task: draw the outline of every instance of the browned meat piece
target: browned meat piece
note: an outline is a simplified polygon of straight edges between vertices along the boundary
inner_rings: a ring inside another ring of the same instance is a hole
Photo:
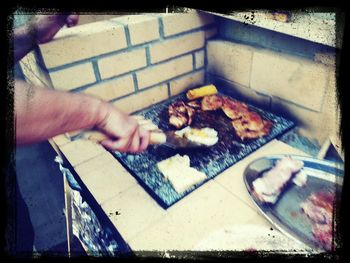
[[[333,206],[334,198],[335,198],[333,193],[327,192],[321,192],[317,193],[314,193],[309,196],[306,200],[306,201],[301,204],[301,207],[303,211],[313,222],[318,223],[327,223],[331,224],[332,222]]]
[[[174,115],[170,116],[169,121],[169,123],[179,129],[180,128],[186,125],[188,121],[188,120],[185,115],[177,114],[179,115]]]
[[[246,129],[248,129],[252,131],[258,131],[263,129],[264,125],[263,121],[259,114],[255,112],[249,111],[245,112],[244,112],[241,120],[242,124],[245,128]]]
[[[216,110],[222,107],[223,103],[223,100],[221,96],[217,95],[208,95],[204,97],[203,98],[201,102],[201,108],[203,111],[207,111]]]
[[[186,103],[189,107],[196,109],[200,109],[201,107],[201,103],[197,100],[192,100],[194,101],[190,101]]]
[[[228,98],[223,98],[223,103],[221,108],[228,117],[234,120],[242,117],[244,113],[248,111],[248,106],[245,104],[240,102],[234,101]]]
[[[332,249],[333,237],[333,229],[332,224],[316,224],[312,227],[312,231],[313,235],[318,242],[319,242],[322,247],[329,251],[333,250]]]
[[[236,132],[237,136],[239,136],[241,140],[245,139],[246,138],[251,139],[258,138],[264,136],[268,134],[272,125],[273,124],[269,121],[262,120],[260,116],[258,117],[260,118],[256,118],[255,121],[251,121],[251,122],[242,118],[240,119],[234,120],[231,122]]]
[[[195,112],[196,111],[192,108],[188,106],[182,101],[177,101],[169,106],[168,110],[169,116],[169,123],[178,129],[184,126],[189,125],[192,123]]]
[[[169,115],[175,115],[179,113],[185,113],[187,112],[185,103],[182,101],[178,101],[170,105],[168,109]]]
[[[322,192],[312,193],[300,206],[302,210],[308,217],[312,223],[312,232],[314,237],[319,243],[323,247],[327,250],[331,250],[332,246],[333,238],[333,206],[335,199],[335,193],[331,192]]]
[[[288,156],[287,156],[277,161],[273,168],[263,173],[262,177],[259,177],[252,182],[255,196],[260,200],[264,202],[275,203],[278,197],[284,188],[291,179],[295,173],[299,171],[303,168],[304,164],[302,161],[296,160]]]
[[[191,125],[191,123],[192,123],[195,112],[195,109],[192,108],[188,106],[186,106],[187,113],[188,117],[188,123],[186,124]]]

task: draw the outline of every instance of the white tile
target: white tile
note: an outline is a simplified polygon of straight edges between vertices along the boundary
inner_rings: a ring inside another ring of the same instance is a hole
[[[75,167],[76,166],[93,158],[107,151],[106,150],[105,148],[99,144],[91,141],[83,139],[78,139],[80,140],[73,141],[64,145],[60,147],[60,149],[67,159],[71,165]]]
[[[105,202],[102,204],[102,208],[123,238],[127,242],[140,232],[148,228],[160,219],[167,212],[138,184],[130,188]]]
[[[107,151],[106,152],[84,163],[75,167],[75,170],[78,174],[83,182],[89,190],[94,197],[98,204],[100,204],[112,198],[133,186],[137,184],[137,180]]]
[[[244,223],[258,214],[214,181],[209,181],[172,206],[167,211],[167,215],[151,227],[136,236],[128,242],[133,251],[156,251],[179,250],[189,250],[209,234],[216,231],[224,226]]]

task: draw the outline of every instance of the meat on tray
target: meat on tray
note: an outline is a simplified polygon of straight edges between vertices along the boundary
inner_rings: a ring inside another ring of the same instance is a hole
[[[310,220],[312,224],[312,232],[314,237],[321,246],[328,250],[332,250],[333,234],[333,206],[335,198],[335,193],[327,191],[321,191],[316,193],[312,193],[300,206],[302,210],[307,216]]]
[[[260,177],[254,180],[252,184],[253,186],[253,193],[260,201],[268,203],[275,203],[277,200],[280,194],[284,189],[288,182],[303,168],[304,164],[302,161],[296,160],[288,156],[286,156],[276,162],[275,166],[266,172]]]

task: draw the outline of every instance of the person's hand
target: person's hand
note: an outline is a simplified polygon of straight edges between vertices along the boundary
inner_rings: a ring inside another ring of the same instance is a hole
[[[101,131],[108,135],[110,139],[104,140],[101,143],[104,147],[110,150],[115,151],[134,153],[139,153],[145,150],[149,143],[150,135],[149,131],[146,130],[139,126],[138,122],[133,118],[124,113],[117,110],[117,109],[110,105],[106,116],[102,122],[98,124],[96,128]]]
[[[38,45],[39,44],[49,42],[61,28],[65,25],[71,27],[77,24],[80,16],[73,14],[57,14],[55,15],[37,15],[33,17],[28,25],[28,30]]]

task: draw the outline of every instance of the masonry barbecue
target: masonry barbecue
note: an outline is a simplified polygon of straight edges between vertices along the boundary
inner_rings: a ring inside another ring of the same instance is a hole
[[[116,152],[113,154],[139,182],[145,189],[162,207],[167,208],[175,203],[203,184],[265,144],[271,140],[281,135],[294,126],[293,122],[270,112],[248,104],[249,108],[260,114],[263,118],[272,122],[273,124],[268,135],[258,138],[241,140],[235,133],[230,121],[222,111],[207,111],[197,112],[193,120],[191,127],[200,128],[208,127],[213,128],[218,132],[219,142],[212,147],[205,149],[186,149],[176,150],[161,146],[155,146],[149,147],[147,151],[141,154],[135,155]],[[207,179],[191,188],[181,194],[177,193],[169,182],[163,179],[163,177],[155,165],[159,162],[178,153],[190,156],[191,166],[207,175]],[[168,110],[169,105],[180,100],[187,100],[185,93],[184,93],[135,113],[149,119],[165,132],[174,129],[169,123]],[[220,94],[235,99],[223,90],[219,88]]]

